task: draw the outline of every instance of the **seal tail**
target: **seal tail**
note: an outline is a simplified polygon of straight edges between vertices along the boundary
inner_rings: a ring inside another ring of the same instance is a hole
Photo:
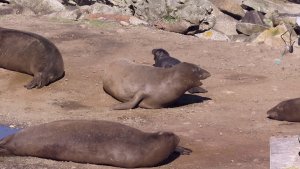
[[[0,140],[0,157],[3,156],[10,156],[14,154],[12,153],[6,148],[5,148],[7,143],[12,139],[12,136],[7,136],[9,137],[6,137]]]

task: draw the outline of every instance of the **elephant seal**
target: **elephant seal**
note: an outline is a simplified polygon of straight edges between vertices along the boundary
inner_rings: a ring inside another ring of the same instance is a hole
[[[155,63],[152,65],[156,67],[169,68],[177,64],[181,63],[181,61],[173,57],[171,57],[169,53],[165,50],[161,48],[157,48],[152,50],[152,54],[154,55],[154,59]],[[188,92],[192,94],[197,93],[205,93],[208,91],[198,86],[196,87],[194,87],[188,90]]]
[[[169,155],[175,151],[180,140],[178,136],[171,132],[146,133],[134,128],[115,122],[95,120],[61,120],[35,126],[24,129],[17,133],[9,136],[0,141],[0,155],[5,156],[13,155],[22,156],[31,156],[56,160],[65,161],[71,161],[81,163],[86,163],[106,165],[129,168],[142,167],[149,167],[157,165],[161,162],[169,157]]]
[[[2,68],[10,70],[28,74],[33,76],[33,80],[24,86],[28,89],[37,88],[41,88],[44,86],[56,81],[60,79],[64,76],[64,66],[62,57],[59,51],[55,45],[51,42],[45,38],[37,34],[10,29],[0,28],[0,68]]]
[[[298,122],[300,122],[300,98],[296,98],[287,100],[281,102],[271,109],[267,111],[268,118],[281,121]]]
[[[167,69],[138,64],[127,60],[116,60],[109,64],[105,70],[103,81],[103,87],[104,91],[119,101],[124,102],[113,107],[114,110],[131,109],[138,106],[144,108],[151,108],[149,109],[162,108],[168,106],[178,99],[181,96],[189,89],[196,86],[203,84],[199,81],[211,76],[209,72],[193,64],[183,62]]]

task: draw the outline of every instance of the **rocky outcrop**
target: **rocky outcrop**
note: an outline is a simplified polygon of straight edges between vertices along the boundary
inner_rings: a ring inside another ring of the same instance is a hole
[[[283,1],[265,0],[244,0],[243,3],[243,5],[250,7],[260,12],[266,13],[270,13],[276,11],[277,11],[280,13],[298,14],[300,10],[300,5],[294,4],[287,2]]]
[[[50,13],[63,11],[66,8],[57,0],[12,0],[11,2],[15,3],[19,5],[30,9],[36,14],[42,15],[46,14],[50,14]]]
[[[238,19],[242,18],[245,14],[245,13],[239,2],[232,0],[210,0],[214,5],[218,7],[221,11],[233,17]]]

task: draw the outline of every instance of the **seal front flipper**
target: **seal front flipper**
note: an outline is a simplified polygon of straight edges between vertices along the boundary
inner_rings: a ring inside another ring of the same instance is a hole
[[[113,110],[121,110],[132,109],[136,107],[145,97],[145,94],[144,94],[140,92],[139,92],[132,98],[134,99],[132,99],[127,102],[118,104],[112,107]]]
[[[6,137],[1,140],[0,141],[0,157],[3,156],[8,156],[15,155],[11,152],[6,148],[5,147],[8,142],[12,139],[13,135]]]
[[[178,146],[175,148],[175,152],[181,153],[179,154],[182,155],[190,155],[191,152],[192,154],[192,150],[184,147]]]
[[[202,88],[198,86],[199,87],[194,87],[188,90],[188,92],[192,94],[197,93],[207,93],[208,91],[207,90]]]
[[[37,87],[37,88],[41,88],[45,86],[47,83],[46,77],[42,75],[44,74],[41,72],[38,73],[34,74],[34,76],[32,80],[33,81],[30,81],[27,85],[23,86],[27,88],[27,89],[31,89]]]

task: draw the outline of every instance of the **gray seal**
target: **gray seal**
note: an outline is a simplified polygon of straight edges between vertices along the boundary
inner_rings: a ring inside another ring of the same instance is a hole
[[[157,48],[152,50],[152,54],[154,55],[154,59],[155,63],[152,65],[156,67],[169,68],[177,64],[181,63],[181,61],[175,58],[170,56],[170,55],[166,50],[161,48]],[[198,86],[196,87],[194,87],[188,90],[188,92],[192,94],[197,93],[205,93],[208,91]]]
[[[180,140],[178,136],[171,132],[165,132],[147,133],[131,127],[115,122],[95,120],[61,120],[35,126],[24,129],[19,132],[0,140],[0,155],[31,156],[55,160],[70,161],[81,163],[88,163],[130,168],[141,167],[149,167],[156,166],[169,157],[169,155],[176,151]],[[182,151],[182,147],[178,147],[179,151]],[[185,149],[186,155],[189,150]]]
[[[185,93],[189,89],[203,84],[199,81],[210,77],[210,72],[200,68],[196,65],[183,62],[176,65],[168,69],[139,64],[124,59],[114,61],[107,66],[103,78],[103,88],[105,92],[123,103],[114,106],[113,109],[131,109],[140,106],[138,107],[153,109],[166,107],[170,105]]]
[[[300,98],[293,98],[295,99],[291,99],[283,101],[278,104],[274,107],[267,111],[268,118],[281,121],[298,122],[300,122]]]
[[[33,33],[10,29],[0,28],[0,68],[2,68],[10,70],[28,74],[33,76],[33,80],[24,86],[28,89],[37,88],[41,88],[60,79],[64,76],[64,66],[62,57],[59,51],[55,45],[51,42],[45,38],[39,35]]]

